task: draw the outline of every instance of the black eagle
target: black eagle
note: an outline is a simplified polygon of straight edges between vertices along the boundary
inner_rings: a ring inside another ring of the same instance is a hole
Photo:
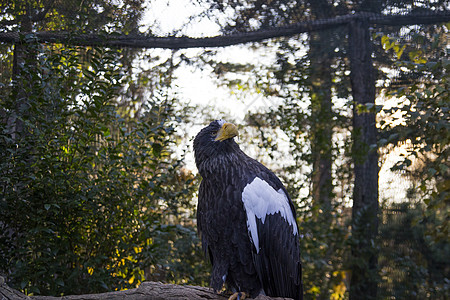
[[[238,135],[237,126],[222,120],[217,120],[212,122],[198,133],[194,140],[195,161],[202,178],[199,190],[197,217],[197,224],[204,251],[208,254],[212,264],[211,285],[216,291],[220,291],[224,284],[234,293],[229,299],[239,299],[241,295],[253,297],[263,294],[269,296],[302,299],[301,266],[299,244],[299,234],[294,206],[285,188],[276,175],[260,163],[246,155],[232,138]]]

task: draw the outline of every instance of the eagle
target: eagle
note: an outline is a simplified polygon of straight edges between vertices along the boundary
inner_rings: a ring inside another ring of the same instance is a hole
[[[210,286],[217,292],[222,291],[224,284],[232,293],[230,300],[256,297],[260,294],[275,297],[287,297],[297,300],[302,298],[301,266],[299,244],[299,233],[294,206],[285,188],[279,178],[265,166],[244,153],[233,139],[239,134],[236,126],[223,120],[214,120],[197,134],[193,143],[195,162],[202,179],[198,192],[197,225],[203,248],[212,265]]]

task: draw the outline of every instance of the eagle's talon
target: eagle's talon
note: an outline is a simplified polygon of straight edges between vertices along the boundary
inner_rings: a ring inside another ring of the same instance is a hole
[[[237,292],[233,294],[227,299],[230,300],[242,300],[246,299],[247,295],[248,297],[247,293],[243,292]]]

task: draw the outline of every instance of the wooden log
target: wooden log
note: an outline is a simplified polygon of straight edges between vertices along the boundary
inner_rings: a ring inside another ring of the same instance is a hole
[[[0,276],[0,299],[3,300],[30,300],[30,297],[27,296],[11,288],[7,285],[6,286],[5,280],[4,278]]]
[[[49,296],[27,296],[11,288],[4,283],[3,277],[0,277],[0,299],[3,300],[108,300],[167,300],[227,300],[229,295],[223,295],[217,294],[210,288],[195,286],[186,286],[171,284],[166,284],[158,282],[144,282],[136,289],[95,294],[77,295],[71,295],[59,297]],[[257,300],[288,300],[288,298],[274,298],[261,295],[254,299]]]

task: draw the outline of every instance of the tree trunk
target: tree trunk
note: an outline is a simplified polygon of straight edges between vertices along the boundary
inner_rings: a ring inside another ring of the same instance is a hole
[[[311,126],[310,133],[312,164],[312,196],[315,206],[320,208],[318,217],[318,221],[323,229],[327,232],[331,230],[332,222],[333,218],[331,217],[333,192],[332,173],[332,152],[333,122],[332,101],[333,55],[335,46],[333,40],[334,30],[323,30],[309,33],[309,47],[308,56],[310,60],[309,75],[310,87],[311,111],[310,122]],[[326,19],[334,17],[334,12],[327,0],[310,0],[309,3],[312,13],[316,19]],[[321,268],[320,273],[321,282],[315,284],[321,286],[317,300],[330,299],[330,278],[332,278],[329,268]],[[329,244],[329,248],[323,253],[322,259],[328,263],[333,249],[334,244]]]
[[[4,283],[4,278],[0,276],[0,299],[5,300],[90,300],[121,300],[125,299],[130,300],[202,300],[206,299],[211,300],[226,300],[228,296],[216,294],[212,289],[204,287],[192,286],[184,286],[172,284],[165,284],[158,282],[143,282],[138,288],[134,289],[96,294],[77,295],[57,297],[49,296],[27,296],[11,288]],[[254,299],[259,300],[288,300],[288,298],[274,298],[261,295]]]
[[[329,31],[311,32],[309,41],[310,74],[309,78],[310,84],[311,111],[310,122],[311,126],[310,135],[312,167],[312,190],[311,192],[314,205],[319,208],[318,221],[324,230],[330,230],[332,219],[331,214],[333,185],[332,184],[332,138],[333,130],[331,92],[332,80],[332,70],[331,68],[332,60],[329,47],[323,47],[330,42],[332,33]],[[329,282],[331,277],[327,268],[320,270],[321,284],[321,292],[317,299],[329,299]],[[329,261],[331,252],[327,251],[323,255],[322,259],[327,262]]]
[[[8,127],[12,130],[11,135],[13,140],[20,139],[24,134],[24,120],[27,113],[29,103],[28,98],[31,91],[32,82],[31,78],[32,74],[23,71],[24,67],[30,64],[35,64],[36,58],[36,54],[27,42],[20,41],[14,44],[14,46],[12,80],[14,85],[13,91],[16,101],[13,114],[9,120]],[[32,31],[32,25],[31,18],[32,20],[31,9],[28,4],[24,4],[23,11],[26,13],[20,18],[20,31],[28,33]]]
[[[311,137],[313,166],[312,187],[313,200],[320,206],[324,214],[329,216],[331,208],[332,180],[331,176],[332,154],[332,134],[333,130],[332,117],[331,89],[332,81],[331,58],[327,48],[323,49],[325,43],[329,42],[331,35],[329,31],[325,31],[311,34],[310,48],[311,70],[310,78],[311,84]]]
[[[378,228],[378,162],[375,113],[375,76],[371,58],[372,52],[369,28],[366,19],[357,19],[349,24],[349,50],[351,73],[351,82],[354,105],[353,112],[353,143],[354,183],[352,217],[352,242],[351,246],[352,258],[351,264],[352,272],[350,291],[350,299],[375,299],[377,294],[377,258],[376,239]]]

